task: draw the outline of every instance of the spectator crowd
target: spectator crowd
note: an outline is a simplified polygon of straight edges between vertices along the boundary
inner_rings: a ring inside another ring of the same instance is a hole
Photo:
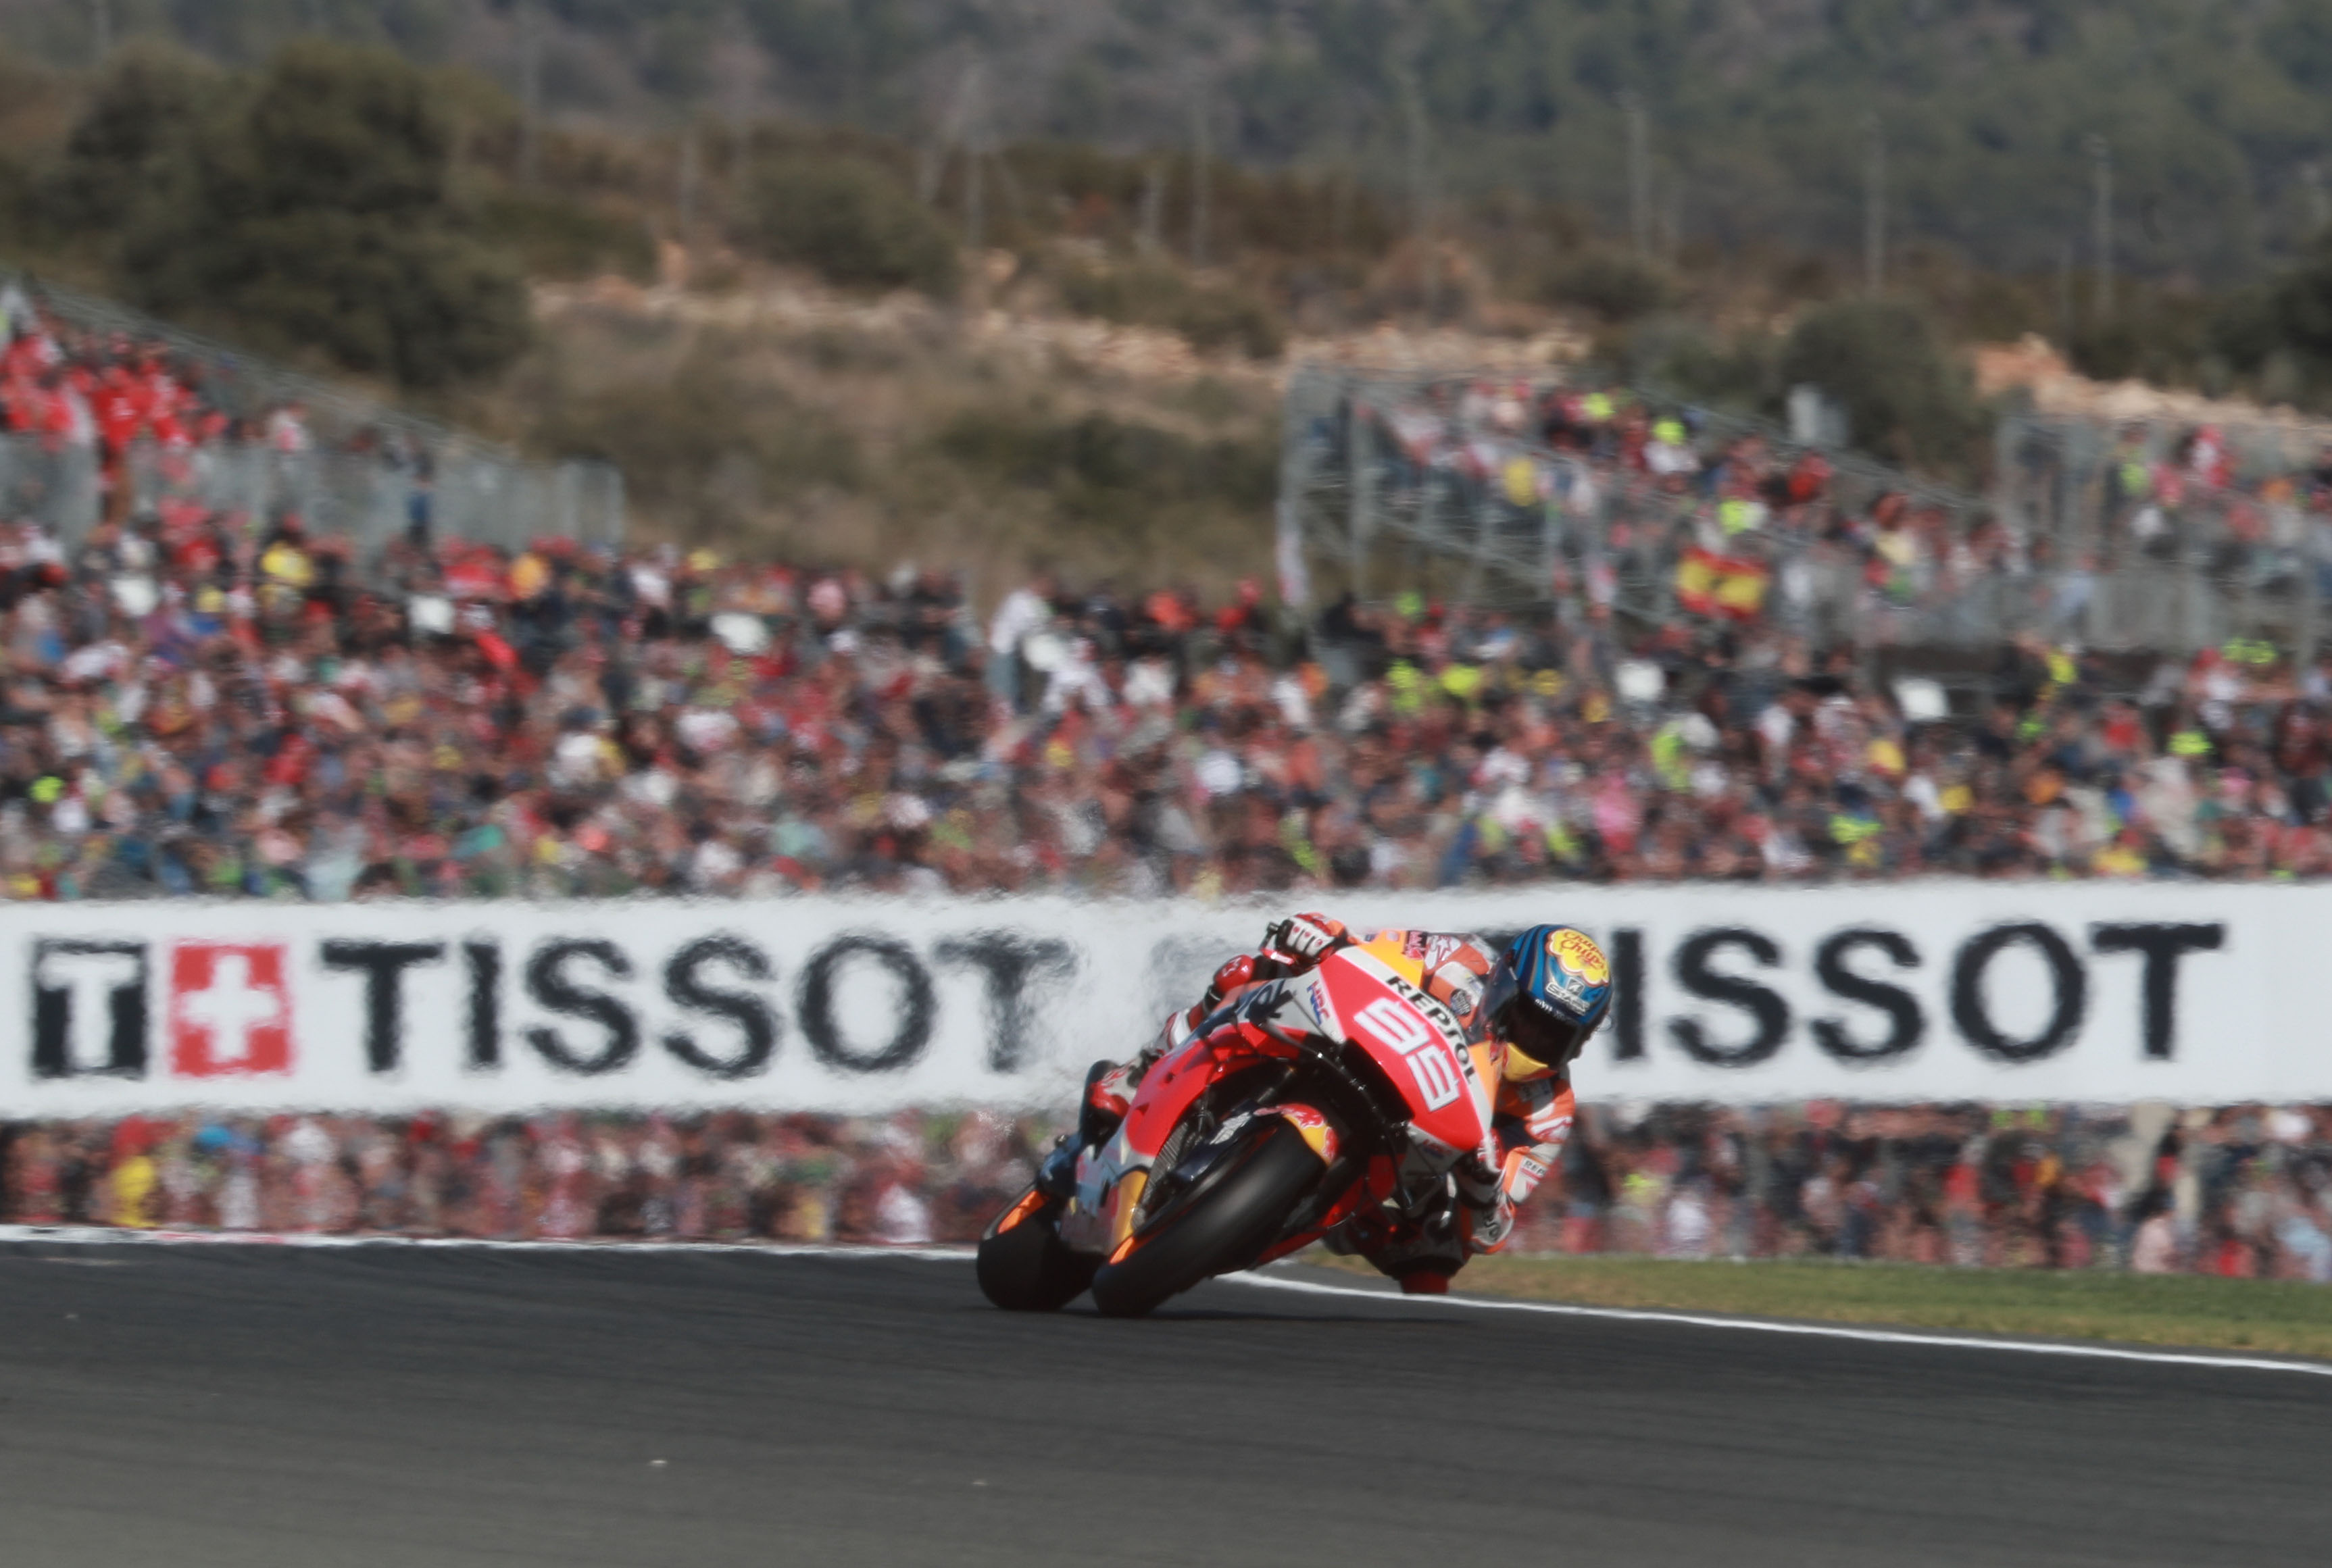
[[[1142,594],[1033,580],[980,625],[953,578],[730,563],[706,550],[613,554],[549,542],[512,554],[454,542],[404,541],[372,573],[289,517],[261,525],[189,509],[101,525],[70,548],[29,525],[0,530],[0,894],[41,899],[199,893],[285,898],[1058,889],[1128,896],[1446,886],[1555,878],[1792,881],[1920,875],[2317,877],[2328,867],[2327,672],[2235,649],[2140,670],[2032,641],[2003,649],[1983,698],[1954,712],[1932,681],[1878,679],[1846,650],[1824,654],[1771,627],[1485,613],[1405,599],[1383,609],[1340,602],[1309,625],[1270,613],[1253,589],[1219,606],[1172,588]]]
[[[2332,1282],[2332,1107],[2232,1108],[2179,1116],[2079,1107],[1852,1107],[1820,1102],[1762,1109],[1590,1105],[1555,1175],[1524,1208],[1518,1250],[1649,1253],[1683,1258],[1821,1256],[1944,1264],[2203,1273]],[[977,1111],[853,1119],[801,1115],[245,1117],[210,1115],[7,1126],[0,1167],[8,1221],[154,1229],[579,1240],[969,1242],[1024,1185],[1049,1139],[1045,1121]]]
[[[1931,679],[1885,679],[1866,650],[1818,643],[1737,594],[1709,614],[1632,620],[1589,593],[1514,613],[1398,596],[1296,621],[1252,586],[1211,605],[1190,590],[1032,579],[978,620],[956,578],[904,567],[886,577],[661,547],[620,554],[550,538],[511,551],[411,531],[375,561],[284,515],[257,518],[167,500],[64,542],[21,521],[0,531],[0,893],[24,898],[203,893],[328,899],[383,895],[771,894],[817,888],[1227,894],[1546,879],[1791,880],[1923,874],[2310,877],[2332,866],[2326,778],[2332,684],[2260,643],[2240,643],[2186,660],[2111,659],[2031,637],[2007,645],[1953,698]],[[1565,392],[1532,405],[1473,387],[1457,412],[1486,430],[1534,419],[1552,449],[1683,485],[1754,519],[1829,482],[1818,454],[1776,469],[1748,437],[1716,458],[1624,397]],[[69,373],[141,387],[128,440],[200,403],[158,353],[91,339],[67,359]],[[10,340],[6,387],[57,379],[55,340],[28,316]]]

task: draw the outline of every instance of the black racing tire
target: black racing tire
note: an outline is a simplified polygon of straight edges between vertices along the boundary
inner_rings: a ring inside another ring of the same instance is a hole
[[[1096,1270],[1091,1284],[1094,1305],[1104,1316],[1140,1316],[1211,1276],[1247,1266],[1276,1238],[1298,1203],[1318,1183],[1326,1168],[1295,1127],[1281,1117],[1257,1117],[1251,1140],[1231,1156],[1231,1168],[1211,1181],[1187,1205],[1163,1216],[1136,1234],[1132,1250]]]
[[[1025,1191],[989,1227],[977,1246],[976,1274],[981,1291],[994,1306],[1009,1311],[1056,1312],[1088,1288],[1099,1259],[1073,1250],[1060,1240],[1056,1226],[1062,1201],[1047,1198],[1032,1210],[1025,1207],[1035,1188]]]

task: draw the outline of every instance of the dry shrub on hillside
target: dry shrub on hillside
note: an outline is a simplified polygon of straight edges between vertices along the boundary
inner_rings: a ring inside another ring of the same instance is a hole
[[[846,157],[781,153],[766,159],[753,171],[740,226],[747,242],[767,259],[809,269],[831,282],[846,287],[913,288],[936,296],[953,292],[961,271],[953,235],[889,170],[869,161]]]
[[[641,535],[882,568],[904,560],[967,570],[986,594],[1044,561],[1076,577],[1188,578],[1218,590],[1267,568],[1276,456],[1277,403],[1268,385],[1213,378],[1154,380],[1096,373],[1019,341],[994,342],[913,312],[888,328],[839,319],[807,324],[680,323],[605,307],[546,317],[544,347],[513,385],[499,422],[540,450],[609,458],[626,466]]]
[[[710,343],[697,345],[666,374],[618,380],[587,389],[559,388],[547,407],[537,440],[563,455],[595,457],[622,468],[633,504],[666,531],[684,539],[706,539],[757,530],[768,513],[807,489],[851,489],[864,479],[857,443],[824,412],[789,396],[781,387],[746,378],[734,357]]]
[[[1158,262],[1136,262],[1120,265],[1085,264],[1066,271],[1059,281],[1064,303],[1075,312],[1120,323],[1156,328],[1179,333],[1202,352],[1234,350],[1253,358],[1274,358],[1284,347],[1286,328],[1278,313],[1260,296],[1231,283],[1193,278],[1176,267]]]

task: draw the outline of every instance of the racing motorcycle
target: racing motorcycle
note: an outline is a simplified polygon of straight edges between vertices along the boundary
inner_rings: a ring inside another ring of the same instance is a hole
[[[1391,941],[1340,948],[1307,973],[1247,986],[1199,1022],[1187,1040],[1149,1069],[1116,1134],[1078,1157],[1073,1190],[1063,1195],[1029,1187],[989,1225],[978,1248],[978,1278],[989,1300],[1008,1310],[1055,1311],[1088,1288],[1104,1315],[1138,1316],[1209,1278],[1253,1267],[1295,1251],[1352,1221],[1443,1231],[1457,1222],[1457,1167],[1486,1149],[1496,1084],[1496,1057],[1467,1041],[1457,1013],[1426,993],[1422,964]]]

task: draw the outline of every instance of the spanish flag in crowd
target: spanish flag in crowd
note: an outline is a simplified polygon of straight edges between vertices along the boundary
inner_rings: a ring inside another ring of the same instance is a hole
[[[1769,569],[1758,563],[1729,557],[1696,546],[1686,551],[1677,564],[1675,583],[1677,603],[1685,609],[1702,615],[1722,615],[1740,621],[1754,620],[1760,614],[1770,578]]]

